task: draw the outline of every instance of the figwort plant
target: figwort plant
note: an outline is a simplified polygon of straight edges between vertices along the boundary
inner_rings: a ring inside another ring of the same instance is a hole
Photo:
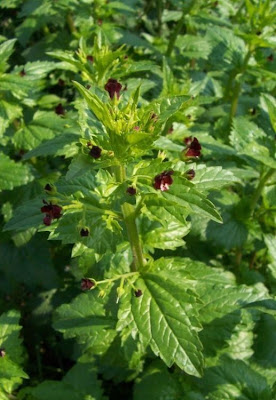
[[[274,33],[276,10],[273,1],[131,1],[81,0],[77,2],[21,1],[1,2],[3,34],[0,38],[0,163],[1,210],[3,229],[0,247],[1,304],[0,329],[0,398],[25,400],[142,399],[275,400],[274,332],[275,328],[275,131],[276,125]],[[24,48],[22,55],[12,53]]]

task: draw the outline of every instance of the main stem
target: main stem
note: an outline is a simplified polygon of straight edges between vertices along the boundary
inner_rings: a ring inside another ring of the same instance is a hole
[[[236,114],[241,88],[241,84],[240,82],[236,82],[234,87],[233,92],[229,117],[230,122],[229,124],[231,128],[231,125],[232,121]],[[240,72],[243,75],[245,73],[252,51],[250,48],[246,55]],[[229,85],[230,89],[231,87],[232,82],[236,79],[237,74],[234,74],[231,80]]]
[[[133,257],[133,262],[130,269],[134,272],[142,268],[144,264],[144,260],[142,248],[140,240],[136,223],[135,209],[132,205],[128,203],[123,203],[122,208],[123,217],[126,227],[127,233],[131,248]],[[125,170],[123,166],[118,166],[114,168],[115,176],[119,182],[123,182],[125,179]]]
[[[272,168],[271,168],[266,172],[268,173],[264,174],[260,180],[255,192],[252,197],[251,199],[250,206],[250,214],[253,215],[256,205],[262,193],[264,187],[269,178],[273,175],[276,170]]]
[[[183,12],[183,13],[180,19],[177,23],[173,32],[170,38],[167,50],[166,55],[168,58],[170,56],[173,50],[177,37],[181,30],[184,24],[186,12]]]

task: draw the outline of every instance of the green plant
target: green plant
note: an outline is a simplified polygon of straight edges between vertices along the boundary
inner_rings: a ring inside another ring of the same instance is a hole
[[[0,399],[18,398],[22,400],[131,398],[176,399],[249,399],[272,400],[275,395],[275,334],[275,137],[275,64],[273,60],[275,3],[271,1],[195,2],[172,1],[126,2],[79,1],[56,2],[28,0],[2,3],[5,36],[1,37],[0,113],[1,127],[0,181],[2,208],[1,278],[0,359]],[[22,317],[23,336],[28,355],[23,357],[18,332],[19,309]],[[16,65],[18,53],[23,65]],[[18,13],[15,19],[10,18],[13,10]]]

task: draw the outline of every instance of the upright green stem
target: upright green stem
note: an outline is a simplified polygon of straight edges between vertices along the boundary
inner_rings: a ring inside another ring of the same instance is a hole
[[[162,0],[158,0],[156,1],[157,13],[158,29],[158,34],[161,35],[162,29],[162,17],[163,7]]]
[[[128,203],[123,203],[122,208],[123,217],[126,227],[127,233],[131,248],[133,257],[133,262],[130,269],[134,272],[142,268],[144,264],[144,258],[141,244],[136,223],[135,209],[132,205]],[[115,175],[118,181],[122,183],[125,179],[125,170],[123,166],[118,166],[114,168]]]
[[[241,83],[239,82],[235,82],[235,83],[232,96],[231,103],[229,118],[229,126],[231,126],[232,121],[235,115],[236,115],[239,98],[241,89]],[[252,49],[249,49],[245,57],[243,64],[239,72],[242,76],[244,74],[247,68],[248,63],[252,53]],[[238,73],[235,73],[231,78],[231,80],[229,85],[230,89],[232,85],[235,80]]]
[[[180,19],[177,23],[173,32],[170,38],[167,50],[166,55],[168,58],[170,56],[173,50],[177,37],[181,30],[184,24],[186,12],[183,12],[183,13]]]
[[[250,206],[250,215],[253,215],[255,208],[260,197],[264,187],[269,178],[271,177],[276,170],[272,168],[270,168],[267,172],[267,173],[262,176],[256,189],[251,199]]]
[[[73,19],[71,14],[69,13],[68,12],[66,19],[67,24],[70,31],[72,33],[76,32],[76,27],[75,27]]]

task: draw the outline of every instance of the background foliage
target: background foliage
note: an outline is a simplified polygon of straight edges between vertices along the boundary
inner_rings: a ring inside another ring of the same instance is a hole
[[[265,0],[204,1],[160,0],[105,1],[101,0],[1,0],[0,5],[1,24],[0,47],[0,192],[1,202],[0,285],[0,400],[16,398],[30,400],[134,399],[237,400],[273,400],[276,395],[275,313],[276,267],[276,187],[275,134],[276,126],[275,1]],[[149,267],[139,276],[131,271],[132,254],[121,213],[122,206],[131,211],[136,207],[138,232]],[[63,216],[48,227],[43,224],[42,199],[63,205]],[[172,169],[174,173],[170,190],[156,193],[151,181],[159,174]],[[119,105],[112,103],[104,87],[109,78],[117,79],[123,85]],[[197,137],[202,147],[200,157],[186,159],[183,138]],[[114,282],[81,294],[80,281],[85,277]],[[88,141],[104,150],[98,161],[89,156]],[[125,178],[118,171],[118,161],[127,166]],[[138,196],[130,196],[126,191],[130,185],[136,188]],[[195,170],[193,181],[187,180],[187,170]],[[89,229],[89,237],[80,237],[81,229]],[[116,277],[126,276],[124,289]],[[137,288],[143,292],[139,298],[133,295]]]

